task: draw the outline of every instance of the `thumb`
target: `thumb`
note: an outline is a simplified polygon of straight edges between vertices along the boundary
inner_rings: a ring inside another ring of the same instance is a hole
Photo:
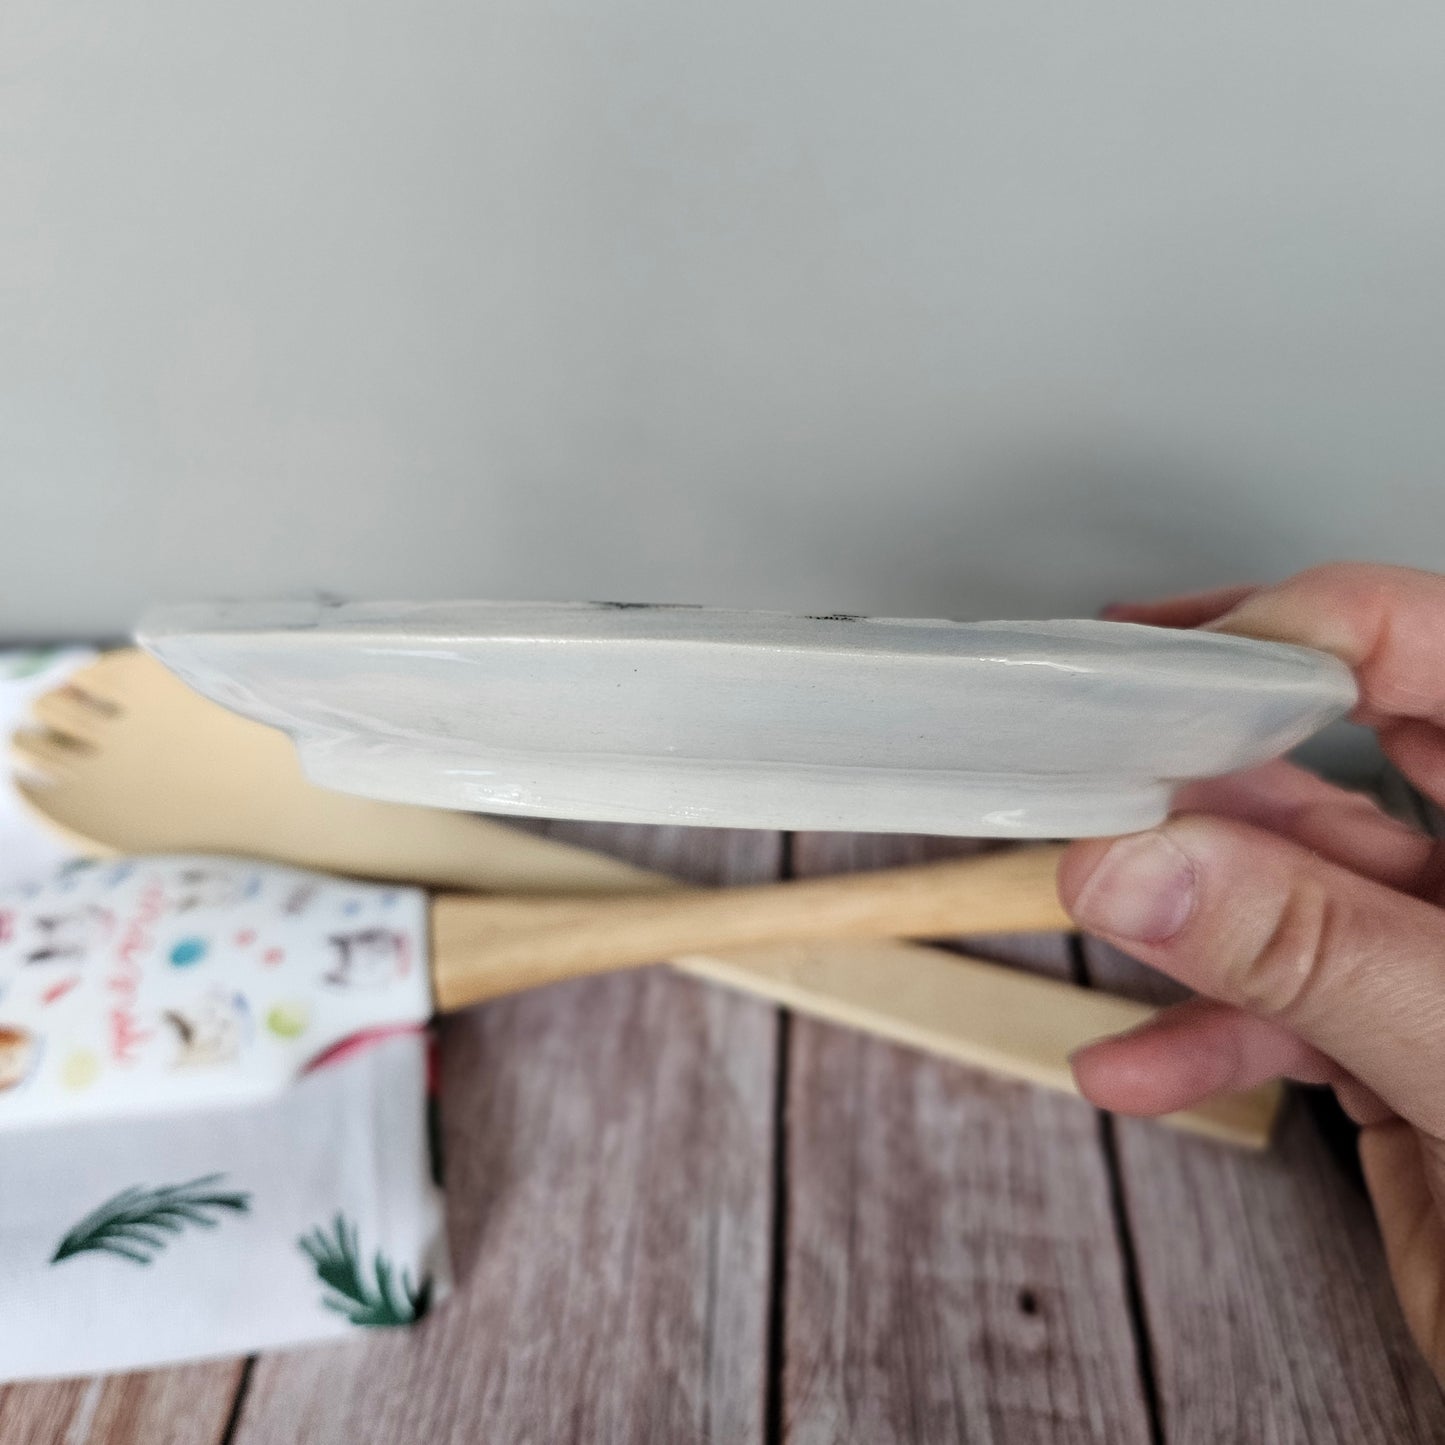
[[[1201,993],[1282,1026],[1336,1060],[1401,1116],[1435,1137],[1445,1137],[1445,1093],[1439,1085],[1445,1061],[1445,912],[1325,861],[1293,842],[1233,820],[1186,814],[1148,833],[1075,844],[1066,854],[1059,873],[1059,896],[1078,923]]]

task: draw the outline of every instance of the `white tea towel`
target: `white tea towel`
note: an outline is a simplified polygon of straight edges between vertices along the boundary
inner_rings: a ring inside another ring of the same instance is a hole
[[[426,1104],[427,1057],[421,1033],[390,1037],[308,1075],[271,1100],[174,1116],[53,1124],[0,1135],[0,1381],[135,1369],[202,1357],[242,1354],[413,1322],[444,1294],[449,1283],[440,1193],[433,1181]]]
[[[450,1271],[434,1149],[435,1103],[420,938],[410,959],[403,941],[421,927],[412,892],[326,884],[304,901],[285,891],[284,870],[229,863],[205,866],[204,877],[171,877],[158,859],[74,869],[68,849],[28,813],[4,775],[0,788],[0,984],[0,1346],[0,1381],[124,1370],[293,1345],[414,1321],[448,1291]],[[0,733],[22,724],[32,697],[59,684],[94,653],[72,648],[47,654],[0,652]],[[160,959],[161,972],[140,982],[145,946]]]

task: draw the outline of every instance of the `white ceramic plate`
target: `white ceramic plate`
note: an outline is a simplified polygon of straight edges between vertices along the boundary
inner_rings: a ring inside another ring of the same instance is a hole
[[[372,797],[492,813],[721,826],[1059,837],[1114,833],[1151,826],[1163,816],[1179,781],[1234,771],[1279,755],[1349,709],[1357,696],[1349,671],[1335,658],[1298,648],[1209,634],[1088,621],[990,623],[790,616],[693,608],[595,604],[290,602],[200,605],[158,610],[143,621],[139,641],[198,690],[241,713],[290,732],[315,783]]]

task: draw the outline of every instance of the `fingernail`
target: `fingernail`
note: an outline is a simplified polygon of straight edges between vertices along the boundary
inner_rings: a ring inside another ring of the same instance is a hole
[[[1175,935],[1185,924],[1193,909],[1196,892],[1195,870],[1188,856],[1165,834],[1157,831],[1126,837],[1112,844],[1086,878],[1070,909],[1076,920],[1086,930],[1133,942],[1160,943]]]

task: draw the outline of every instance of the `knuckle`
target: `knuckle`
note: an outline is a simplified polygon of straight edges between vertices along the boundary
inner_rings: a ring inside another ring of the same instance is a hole
[[[1329,973],[1344,961],[1340,944],[1345,932],[1339,903],[1323,883],[1309,879],[1294,881],[1267,918],[1265,935],[1258,947],[1245,954],[1232,969],[1231,990],[1234,1000],[1249,1012],[1265,1018],[1287,1021],[1300,1017],[1327,982]]]

